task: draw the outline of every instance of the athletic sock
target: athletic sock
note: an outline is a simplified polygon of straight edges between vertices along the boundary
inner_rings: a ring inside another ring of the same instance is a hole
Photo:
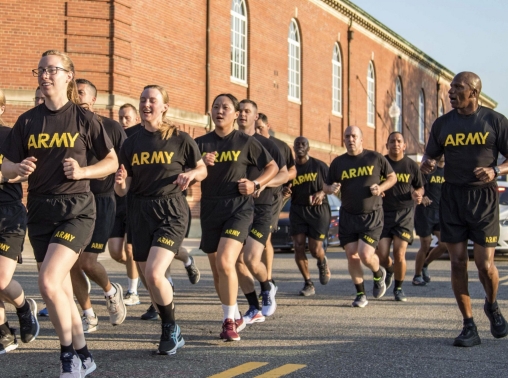
[[[94,317],[96,316],[94,312],[93,308],[88,308],[90,309],[83,310],[83,315],[90,317]]]
[[[493,311],[495,311],[498,307],[497,300],[492,303],[490,303],[487,299],[486,302],[486,306],[488,310],[492,312]]]
[[[70,353],[75,354],[75,351],[73,347],[72,343],[68,346],[61,345],[61,353]]]
[[[268,281],[271,281],[274,286],[276,286],[276,284],[273,278]]]
[[[355,284],[356,289],[357,291],[357,295],[365,294],[364,282],[360,283],[362,284]]]
[[[235,319],[235,316],[236,304],[231,306],[226,305],[222,304],[222,307],[224,315],[223,320],[230,319]]]
[[[271,287],[270,286],[270,281],[266,280],[268,281],[262,282],[260,282],[261,290],[262,291],[270,291]]]
[[[416,275],[415,273],[414,278],[417,278],[423,276],[420,274],[421,275]]]
[[[425,268],[429,266],[429,263],[424,263],[423,266]]]
[[[473,318],[473,317],[469,318],[464,318],[463,321],[463,325],[465,326],[469,326],[473,325],[474,326],[475,324]]]
[[[373,274],[374,280],[379,281],[380,278],[382,278],[383,274],[380,268],[377,272],[373,272]]]
[[[0,325],[0,334],[4,334],[5,335],[10,334],[10,330],[8,322],[5,323]]]
[[[132,293],[136,293],[137,295],[137,290],[139,279],[139,278],[132,279],[128,278],[128,292]]]
[[[394,290],[400,290],[402,289],[402,285],[404,281],[403,280],[401,281],[395,280],[395,285]]]
[[[30,310],[30,306],[26,299],[25,299],[24,303],[21,307],[17,308],[16,309],[17,314],[25,313]]]
[[[311,279],[309,279],[307,280],[306,278],[305,283],[307,285],[312,285],[313,287],[313,283]]]
[[[175,311],[174,302],[172,301],[171,303],[165,306],[158,304],[157,305],[162,322],[163,323],[176,324],[175,315]]]
[[[259,302],[259,299],[256,293],[256,291],[253,291],[253,292],[246,294],[245,295],[250,307],[254,307],[259,310],[261,310]]]
[[[91,358],[92,356],[88,349],[86,343],[85,346],[82,348],[75,351],[80,355],[84,356],[86,358],[84,359]]]
[[[391,265],[387,268],[386,267],[386,271],[389,273],[393,273],[392,274],[394,273],[394,269],[393,264]]]
[[[110,290],[108,292],[104,292],[104,294],[106,297],[110,297],[115,295],[116,293],[116,288],[112,285]]]
[[[242,317],[239,311],[238,305],[236,302],[235,307],[235,315],[234,319],[236,320],[237,319],[241,319]]]
[[[192,261],[190,257],[190,255],[187,260],[184,264],[185,267],[189,267],[192,263]]]

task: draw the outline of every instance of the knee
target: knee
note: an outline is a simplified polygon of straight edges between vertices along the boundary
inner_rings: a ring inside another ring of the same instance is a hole
[[[226,260],[218,259],[217,262],[217,271],[219,275],[228,275],[235,271],[235,264],[232,264]]]
[[[451,261],[451,269],[452,273],[455,272],[463,272],[467,271],[467,265],[468,261],[463,259],[455,259]]]
[[[483,261],[476,263],[476,264],[479,274],[486,275],[487,275],[493,271],[494,265],[492,262],[488,261]]]
[[[145,279],[147,283],[150,287],[157,287],[161,284],[163,280],[167,280],[167,279],[163,273],[159,273],[154,270],[148,270],[148,268],[145,272]]]
[[[59,290],[56,286],[48,277],[43,274],[41,274],[38,281],[40,292],[43,297],[49,299],[54,297]]]

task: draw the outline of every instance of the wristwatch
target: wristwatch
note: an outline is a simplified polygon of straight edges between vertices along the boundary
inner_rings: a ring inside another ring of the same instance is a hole
[[[493,167],[493,168],[495,175],[495,177],[498,177],[501,173],[501,172],[498,166],[497,166]]]
[[[255,190],[259,190],[261,188],[260,183],[254,180],[253,182],[255,186]]]

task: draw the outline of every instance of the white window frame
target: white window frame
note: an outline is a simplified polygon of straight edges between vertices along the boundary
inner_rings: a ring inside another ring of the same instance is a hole
[[[445,115],[443,114],[445,114],[444,103],[442,99],[439,100],[438,117]]]
[[[376,112],[375,101],[376,101],[375,96],[375,74],[374,67],[372,61],[369,62],[367,77],[367,125],[371,127],[375,127]]]
[[[418,117],[419,115],[418,123],[418,127],[419,143],[424,144],[425,142],[425,95],[423,89],[421,89],[419,94],[419,98]]]
[[[288,100],[300,103],[301,101],[301,40],[298,26],[296,20],[292,19],[290,24],[288,38]]]
[[[400,110],[400,115],[396,124],[395,127],[394,131],[401,132],[402,132],[403,108],[403,91],[402,84],[400,78],[401,77],[397,77],[395,85],[395,101]]]
[[[338,43],[335,43],[334,48],[332,59],[332,113],[339,116],[342,116],[342,62],[340,48]]]
[[[247,19],[248,21],[245,0],[232,0],[231,10],[230,12],[231,16],[230,55],[230,77],[231,81],[243,84],[247,84],[247,50],[247,34],[248,30]]]

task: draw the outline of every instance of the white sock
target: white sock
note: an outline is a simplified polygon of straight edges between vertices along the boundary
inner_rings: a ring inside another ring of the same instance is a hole
[[[187,260],[184,264],[185,267],[189,267],[192,263],[192,261],[190,257],[190,255]]]
[[[235,319],[241,319],[241,316],[239,310],[237,302],[235,305]]]
[[[110,290],[108,292],[104,292],[104,294],[106,297],[110,297],[116,294],[116,288],[112,285]]]
[[[95,317],[95,314],[93,308],[88,308],[90,309],[83,310],[83,315],[90,317]]]
[[[167,278],[171,285],[174,286],[173,281],[171,277],[171,276],[168,275]]]
[[[130,293],[134,293],[137,294],[137,290],[139,279],[139,278],[132,279],[128,278],[128,290]]]
[[[236,304],[231,306],[225,305],[223,304],[222,306],[224,314],[224,319],[222,320],[231,319],[235,320],[235,311],[237,307],[237,305]]]

